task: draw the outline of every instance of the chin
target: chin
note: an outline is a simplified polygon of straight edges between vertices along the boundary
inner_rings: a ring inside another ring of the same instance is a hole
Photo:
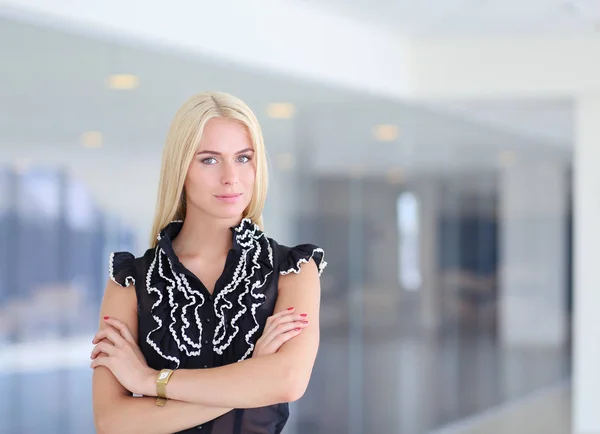
[[[230,220],[236,219],[241,219],[241,217],[243,214],[243,209],[242,211],[236,212],[224,213],[220,213],[219,216],[220,218]]]
[[[232,219],[241,218],[246,208],[247,207],[234,206],[230,207],[223,207],[219,209],[212,208],[210,214],[212,214],[219,218],[224,219]]]

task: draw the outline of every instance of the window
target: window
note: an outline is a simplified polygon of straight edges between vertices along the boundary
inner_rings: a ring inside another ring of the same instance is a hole
[[[416,291],[420,289],[421,285],[421,276],[419,256],[420,252],[419,245],[419,206],[418,199],[414,193],[410,192],[404,192],[398,196],[397,205],[397,219],[399,243],[399,281],[402,287],[409,291]]]

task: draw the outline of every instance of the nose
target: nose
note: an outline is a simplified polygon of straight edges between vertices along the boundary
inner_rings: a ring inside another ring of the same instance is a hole
[[[223,164],[223,170],[221,176],[221,181],[222,185],[235,185],[238,181],[237,177],[237,173],[235,165],[230,163]]]

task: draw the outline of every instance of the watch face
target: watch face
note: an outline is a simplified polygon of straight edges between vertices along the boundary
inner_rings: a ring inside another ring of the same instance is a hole
[[[162,379],[160,380],[167,378],[168,374],[168,372],[164,372],[160,374],[159,379]]]

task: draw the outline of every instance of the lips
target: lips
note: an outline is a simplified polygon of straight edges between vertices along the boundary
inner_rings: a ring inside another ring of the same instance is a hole
[[[243,193],[239,193],[235,194],[216,195],[215,198],[222,203],[229,204],[235,204],[239,202],[241,198],[242,194]]]

